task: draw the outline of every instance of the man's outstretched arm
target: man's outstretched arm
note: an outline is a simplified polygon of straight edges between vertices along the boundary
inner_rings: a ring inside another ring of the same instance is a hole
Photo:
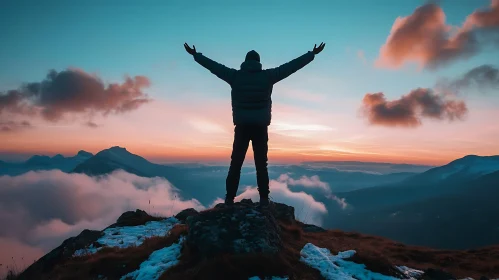
[[[224,65],[210,59],[202,54],[203,53],[196,52],[195,46],[193,44],[193,48],[190,48],[186,42],[184,46],[186,50],[189,54],[193,55],[194,60],[214,74],[221,79],[225,81],[229,84],[231,84],[233,80],[235,74],[237,70],[227,67]]]
[[[315,44],[313,50],[309,51],[305,54],[278,67],[266,70],[270,73],[272,83],[276,83],[284,79],[297,71],[305,66],[313,60],[316,54],[320,53],[326,45],[322,42],[318,48]]]

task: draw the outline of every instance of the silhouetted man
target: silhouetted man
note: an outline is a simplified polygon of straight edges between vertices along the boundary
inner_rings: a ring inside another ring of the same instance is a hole
[[[191,49],[186,42],[184,46],[189,54],[193,55],[195,61],[229,84],[232,88],[231,95],[233,122],[235,126],[233,148],[231,156],[231,161],[226,182],[226,188],[225,205],[232,205],[238,189],[241,170],[249,144],[251,139],[254,154],[254,158],[257,174],[257,182],[261,206],[267,206],[269,202],[269,178],[267,169],[268,135],[268,127],[271,122],[271,110],[272,102],[271,97],[273,85],[294,73],[312,61],[315,55],[321,52],[326,44],[322,43],[318,48],[315,44],[313,50],[295,59],[276,68],[263,70],[259,55],[256,51],[252,50],[247,53],[245,60],[241,65],[239,70],[229,68],[208,58],[201,53],[196,52],[195,45]]]

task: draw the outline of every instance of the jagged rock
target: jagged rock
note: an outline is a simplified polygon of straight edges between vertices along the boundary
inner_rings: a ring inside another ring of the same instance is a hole
[[[61,263],[65,260],[70,258],[76,250],[82,249],[92,244],[103,235],[103,231],[97,231],[85,229],[78,236],[69,238],[64,241],[61,245],[50,252],[38,260],[30,266],[23,272],[20,274],[18,279],[38,279],[38,275],[51,271],[54,267],[54,266]]]
[[[110,226],[111,227],[132,226],[143,224],[148,221],[154,220],[154,218],[144,211],[139,209],[136,209],[136,211],[129,211],[125,212],[118,218],[116,223]]]
[[[281,203],[273,202],[274,208],[273,206],[274,214],[274,215],[276,219],[285,221],[290,222],[295,221],[295,218],[294,207],[286,205]]]
[[[285,204],[274,202],[272,202],[270,207],[269,208],[275,218],[275,219],[287,222],[295,221],[294,207]],[[256,207],[258,206],[258,202],[254,202],[250,199],[242,199],[241,201],[236,203],[236,204],[243,205],[250,207]],[[215,205],[214,209],[219,209],[224,208],[227,206],[223,203],[222,203]]]
[[[326,232],[326,230],[318,226],[313,225],[309,224],[304,224],[302,227],[303,231],[306,232]]]
[[[426,269],[420,279],[423,280],[453,280],[458,279],[449,273],[439,269],[429,268],[430,269]]]
[[[242,199],[240,202],[240,204],[251,205],[253,205],[253,203],[251,199]]]
[[[222,253],[251,253],[260,252],[273,254],[278,252],[282,246],[279,234],[280,229],[272,210],[268,209],[260,209],[257,205],[250,200],[244,200],[235,204],[231,208],[219,203],[214,209],[200,212],[197,216],[190,216],[187,220],[189,231],[186,241],[189,246],[200,253],[202,257],[207,257]]]
[[[181,223],[185,223],[186,219],[191,216],[194,216],[199,214],[199,212],[192,208],[188,208],[188,209],[183,210],[176,215],[175,216]]]

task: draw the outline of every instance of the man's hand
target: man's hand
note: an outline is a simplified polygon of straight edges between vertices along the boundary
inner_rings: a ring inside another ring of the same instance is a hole
[[[194,55],[196,53],[196,49],[194,45],[193,44],[193,48],[190,48],[188,44],[186,43],[184,43],[184,46],[186,50],[189,54]]]
[[[314,54],[318,54],[324,49],[325,45],[326,44],[322,42],[319,46],[320,47],[316,47],[316,43],[314,46],[313,52]]]

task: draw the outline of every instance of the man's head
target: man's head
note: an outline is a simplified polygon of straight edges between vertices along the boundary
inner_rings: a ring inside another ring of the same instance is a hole
[[[252,50],[248,52],[246,56],[245,61],[252,60],[260,62],[260,57],[258,53],[254,50]]]

